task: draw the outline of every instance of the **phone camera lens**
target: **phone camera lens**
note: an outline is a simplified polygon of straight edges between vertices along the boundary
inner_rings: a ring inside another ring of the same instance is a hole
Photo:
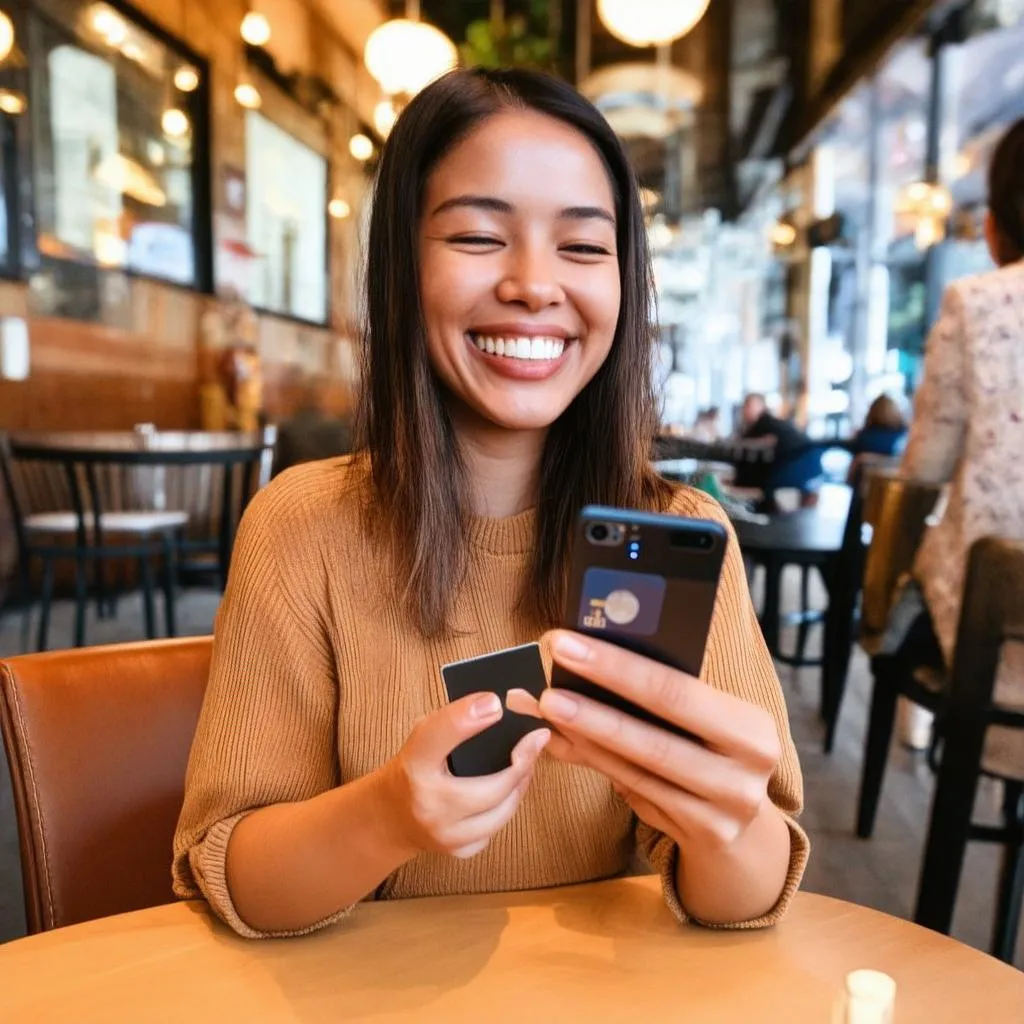
[[[591,539],[599,543],[607,540],[609,535],[608,527],[604,524],[594,524],[590,530],[590,535]]]

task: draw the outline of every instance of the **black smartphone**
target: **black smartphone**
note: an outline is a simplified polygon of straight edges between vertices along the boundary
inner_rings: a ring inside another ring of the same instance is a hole
[[[546,685],[546,677],[538,643],[525,645],[446,665],[440,671],[450,702],[476,692],[494,692],[504,705],[509,688],[525,689],[539,699]],[[519,715],[506,708],[501,719],[492,726],[458,746],[448,757],[449,772],[458,777],[469,777],[493,774],[510,766],[513,747],[529,732],[545,727],[544,722],[532,717]]]
[[[728,539],[727,531],[716,522],[588,505],[579,515],[574,540],[570,581],[563,627],[609,642],[698,677],[702,664]],[[556,664],[552,676],[551,686],[571,690],[683,735],[687,732],[599,686],[578,677]]]

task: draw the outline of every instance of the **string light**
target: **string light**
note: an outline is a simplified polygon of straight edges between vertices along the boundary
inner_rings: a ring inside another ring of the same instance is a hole
[[[268,19],[260,12],[250,11],[245,16],[241,24],[241,36],[245,42],[258,47],[263,47],[268,43],[271,37],[271,29]]]
[[[262,98],[257,88],[249,82],[243,81],[238,84],[234,91],[234,97],[237,103],[244,108],[252,110],[258,110],[262,105]]]
[[[180,91],[186,93],[194,91],[199,87],[200,79],[197,69],[189,65],[184,65],[176,71],[173,79],[175,87]]]
[[[185,136],[189,131],[190,123],[186,114],[179,109],[171,108],[164,111],[161,120],[162,129],[167,136],[173,138],[179,138]]]
[[[351,211],[350,204],[345,200],[341,198],[333,198],[328,205],[328,212],[331,217],[335,219],[345,219],[350,215]]]
[[[15,35],[13,22],[8,14],[4,12],[0,12],[0,61],[5,60],[13,50]]]
[[[349,144],[349,151],[353,158],[360,162],[364,162],[368,160],[373,156],[374,148],[372,140],[366,134],[358,133],[351,137]]]

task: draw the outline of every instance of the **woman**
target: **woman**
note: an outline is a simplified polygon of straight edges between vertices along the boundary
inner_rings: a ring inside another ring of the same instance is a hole
[[[946,292],[942,312],[927,344],[923,381],[915,399],[915,411],[903,464],[907,476],[950,486],[941,522],[928,530],[914,567],[926,604],[911,636],[914,657],[922,661],[952,662],[969,551],[974,541],[985,536],[1024,537],[1024,467],[1019,456],[1024,449],[1024,179],[1024,123],[1023,119],[1010,128],[997,147],[990,168],[986,239],[998,270],[953,283]]]
[[[898,403],[888,395],[880,395],[871,403],[863,426],[853,439],[849,449],[854,456],[848,473],[847,482],[852,486],[858,486],[865,464],[876,464],[880,461],[898,456],[904,450],[907,434],[907,424]]]
[[[524,71],[454,71],[419,94],[398,120],[382,157],[369,239],[367,364],[362,408],[367,450],[351,459],[297,466],[256,497],[241,526],[216,634],[209,689],[197,731],[175,845],[174,886],[180,896],[202,895],[242,935],[295,934],[338,920],[359,900],[514,889],[580,882],[622,872],[637,847],[663,876],[667,902],[674,914],[716,924],[768,925],[780,917],[804,870],[808,842],[791,817],[801,809],[801,779],[778,682],[751,608],[740,554],[732,540],[702,682],[568,632],[544,637],[547,656],[684,724],[705,743],[690,743],[564,693],[548,691],[538,711],[559,730],[540,729],[518,744],[511,768],[480,780],[453,778],[445,766],[450,750],[498,721],[504,710],[492,694],[447,703],[438,668],[446,663],[534,640],[561,618],[573,517],[589,501],[721,518],[717,505],[692,491],[672,492],[646,462],[657,418],[651,383],[650,274],[637,189],[621,146],[598,112],[563,83]]]

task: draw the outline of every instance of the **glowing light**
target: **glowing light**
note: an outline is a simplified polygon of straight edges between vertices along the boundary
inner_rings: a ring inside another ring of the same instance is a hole
[[[200,82],[200,77],[197,70],[193,67],[189,65],[184,65],[176,71],[173,79],[175,87],[180,91],[188,93],[197,89]]]
[[[598,12],[601,20],[611,33],[619,39],[634,47],[656,46],[672,42],[690,32],[703,17],[709,6],[710,0],[598,0]]]
[[[328,212],[331,217],[335,219],[346,219],[351,213],[351,208],[349,203],[345,200],[341,198],[333,198],[328,205]]]
[[[241,25],[241,36],[245,42],[258,47],[266,46],[271,37],[271,27],[266,16],[258,12],[251,11],[245,15]]]
[[[234,97],[237,103],[244,108],[254,110],[258,110],[262,105],[262,97],[257,88],[249,82],[241,82],[236,87],[234,91]]]
[[[164,111],[161,120],[161,127],[165,134],[172,138],[179,138],[185,136],[189,131],[190,123],[186,113],[173,107]]]
[[[442,31],[427,23],[405,19],[395,19],[378,26],[367,39],[364,50],[364,62],[371,75],[377,80],[384,92],[391,94],[415,94],[432,81],[456,65],[458,55],[454,44]]]
[[[360,133],[352,136],[349,143],[349,151],[353,158],[361,162],[365,162],[373,156],[374,150],[374,146],[372,140],[366,135]]]

